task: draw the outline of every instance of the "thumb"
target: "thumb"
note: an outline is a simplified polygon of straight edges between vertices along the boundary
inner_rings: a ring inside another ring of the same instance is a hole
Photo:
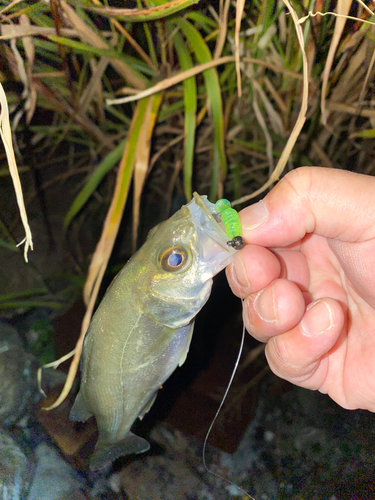
[[[375,181],[373,177],[340,170],[316,167],[301,167],[290,172],[273,188],[263,200],[242,210],[240,214],[244,238],[247,242],[270,247],[285,246],[298,241],[309,233],[314,233],[327,238],[348,242],[363,242],[375,237]]]

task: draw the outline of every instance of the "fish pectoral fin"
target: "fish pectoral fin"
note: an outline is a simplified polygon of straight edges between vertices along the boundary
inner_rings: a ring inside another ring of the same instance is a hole
[[[79,421],[83,422],[90,418],[92,414],[88,409],[86,404],[83,399],[83,398],[80,390],[79,392],[74,403],[69,415],[69,419],[75,421]]]
[[[159,390],[155,391],[149,399],[140,412],[138,416],[138,417],[141,421],[145,415],[151,408],[155,401],[157,396],[158,391]]]
[[[179,366],[180,367],[184,364],[185,360],[186,360],[193,334],[195,321],[193,320],[189,327],[189,330],[187,335],[186,340],[185,346],[180,358],[178,367]]]
[[[103,442],[99,440],[96,446],[90,462],[90,470],[96,470],[104,468],[109,465],[115,460],[121,456],[126,455],[142,453],[148,451],[150,447],[148,441],[130,432],[123,439],[115,443],[111,443]]]

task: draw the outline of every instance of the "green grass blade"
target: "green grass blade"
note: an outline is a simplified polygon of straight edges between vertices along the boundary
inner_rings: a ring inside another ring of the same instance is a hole
[[[6,226],[2,220],[0,218],[0,247],[2,247],[15,252],[18,252],[19,250],[11,234]],[[7,176],[9,176],[10,175],[9,168],[5,168]],[[19,174],[20,172],[20,167],[18,170]],[[1,176],[1,168],[0,170],[0,178]]]
[[[184,104],[185,108],[184,125],[185,135],[184,150],[184,192],[187,200],[189,201],[192,197],[192,178],[194,154],[196,120],[197,98],[197,93],[195,77],[191,77],[184,80],[183,84],[184,88]],[[180,65],[182,70],[187,70],[193,67],[193,62],[189,52],[186,47],[180,33],[175,33],[173,40],[174,46],[176,50]]]
[[[86,303],[95,301],[104,272],[109,260],[118,231],[126,202],[133,173],[138,141],[145,120],[145,116],[149,99],[141,99],[137,104],[132,118],[132,122],[128,132],[128,139],[119,164],[113,196],[104,222],[102,232],[91,262],[87,278],[84,289],[84,299]]]
[[[0,310],[9,309],[23,309],[21,310],[32,308],[38,308],[45,307],[53,309],[57,309],[62,307],[61,303],[53,301],[47,301],[45,302],[41,301],[31,300],[29,301],[23,301],[7,302],[3,302],[5,303],[0,302]]]
[[[146,64],[142,61],[131,56],[121,54],[115,50],[110,48],[99,48],[71,39],[54,35],[48,35],[47,37],[50,41],[67,46],[73,49],[75,53],[80,53],[85,55],[92,54],[103,57],[107,57],[111,59],[118,60],[131,68],[132,73],[136,75],[137,78],[142,79],[142,81],[146,83],[147,81],[142,73],[152,76],[154,75],[154,71]]]
[[[162,123],[162,122],[167,120],[174,116],[177,113],[183,110],[184,106],[184,104],[182,100],[178,100],[180,101],[173,102],[172,104],[165,104],[164,102],[164,106],[163,108],[159,113],[157,120],[158,123]]]
[[[70,47],[77,53],[86,54],[86,53],[101,56],[105,56],[120,59],[120,55],[113,49],[109,49],[99,48],[85,44],[81,42],[67,38],[54,35],[47,35],[47,38],[53,42]]]
[[[100,7],[102,8],[85,7],[85,9],[90,9],[104,16],[113,17],[119,20],[134,22],[146,22],[164,18],[177,13],[195,4],[199,3],[200,0],[175,0],[161,1],[154,0],[152,8],[140,9],[119,8],[111,7]]]
[[[85,204],[91,195],[92,195],[103,178],[119,161],[123,152],[125,145],[125,139],[119,145],[104,158],[73,202],[64,220],[64,228],[67,228],[72,220]]]
[[[25,5],[26,3],[27,2],[23,2],[25,6],[23,6],[22,10],[22,14],[27,15],[31,19],[34,15],[36,18],[42,14],[40,13],[49,12],[50,14],[50,7],[47,3],[41,2],[29,3],[29,5]],[[51,19],[51,21],[53,27],[53,22]]]
[[[136,154],[134,158],[133,193],[133,234],[132,239],[133,251],[135,252],[137,245],[138,228],[139,226],[141,199],[145,181],[149,170],[150,155],[151,147],[151,139],[153,135],[156,120],[163,97],[163,93],[158,93],[151,96],[146,99],[147,104],[141,129],[136,140]]]
[[[218,75],[216,68],[212,68],[203,72],[207,94],[210,104],[213,119],[214,131],[213,158],[213,171],[210,192],[210,197],[212,200],[217,199],[220,181],[226,176],[227,168],[224,146],[224,134],[223,111],[221,92]],[[212,57],[209,49],[197,29],[189,22],[184,19],[179,19],[177,23],[185,37],[188,39],[197,59],[200,64],[211,61]]]
[[[149,54],[153,63],[155,67],[158,67],[158,60],[156,52],[156,48],[153,39],[149,26],[146,22],[145,24],[144,22],[143,27],[145,33]]]
[[[216,21],[209,17],[204,15],[200,12],[196,11],[191,11],[187,13],[186,18],[192,21],[195,27],[200,28],[201,28],[208,33],[212,33],[212,30],[216,30],[218,29],[218,25]]]
[[[372,139],[374,139],[375,137],[375,129],[365,129],[367,130],[362,130],[354,133],[350,135],[350,138]]]
[[[45,287],[43,287],[38,288],[33,288],[16,292],[9,293],[0,295],[0,302],[15,300],[16,299],[30,297],[38,295],[44,295],[48,293],[48,289]]]
[[[0,239],[0,247],[2,247],[12,251],[17,252],[18,251],[18,247],[14,244],[6,241],[1,238]]]
[[[55,35],[47,35],[47,38],[51,41],[72,48],[75,52],[83,54],[92,54],[104,57],[107,57],[121,60],[125,62],[123,56],[116,51],[116,50],[109,47],[107,48],[100,48],[90,45],[88,45],[79,41],[68,38]]]

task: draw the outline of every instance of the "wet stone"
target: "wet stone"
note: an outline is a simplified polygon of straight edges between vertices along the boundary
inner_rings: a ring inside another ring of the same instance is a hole
[[[73,499],[78,500],[84,498],[82,488],[84,484],[84,480],[63,460],[55,449],[45,443],[40,443],[35,450],[35,456],[37,460],[37,465],[31,488],[27,500],[60,500]]]
[[[222,456],[222,464],[228,468],[237,479],[242,475],[244,479],[237,482],[259,500],[288,499],[292,500],[307,499],[375,499],[374,469],[375,463],[375,415],[363,410],[349,411],[340,407],[326,395],[294,386],[282,381],[269,372],[263,379],[257,410],[236,452],[231,455],[227,454]]]
[[[33,356],[25,352],[21,342],[16,331],[8,325],[0,323],[0,419],[1,424],[6,427],[15,424],[21,417],[30,403],[32,404],[37,393],[37,387],[36,376],[38,364]]]
[[[119,472],[112,475],[109,480],[110,488],[118,494],[118,498],[126,498],[130,500],[146,500],[157,499],[170,500],[174,499],[217,500],[227,500],[232,497],[225,488],[229,485],[221,476],[226,475],[226,471],[217,466],[219,460],[220,452],[208,446],[206,450],[206,459],[210,469],[219,475],[217,476],[208,473],[204,467],[202,456],[202,444],[194,438],[187,436],[165,424],[160,424],[151,431],[151,441],[153,445],[150,452],[131,461]]]
[[[20,500],[24,498],[24,493],[26,485],[27,469],[28,460],[23,452],[7,431],[0,428],[0,500]]]

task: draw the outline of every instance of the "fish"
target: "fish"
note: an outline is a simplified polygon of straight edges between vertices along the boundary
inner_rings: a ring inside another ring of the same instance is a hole
[[[212,285],[212,278],[232,261],[236,251],[228,242],[228,237],[213,204],[206,197],[194,193],[194,198],[171,217],[151,230],[144,244],[130,259],[111,283],[93,317],[84,341],[80,388],[70,414],[70,420],[84,421],[95,415],[99,436],[90,463],[90,469],[97,470],[108,466],[120,456],[146,452],[150,447],[147,440],[131,432],[132,425],[137,418],[142,419],[154,403],[158,390],[179,365],[183,365],[188,352],[193,332],[195,318],[210,296]]]

